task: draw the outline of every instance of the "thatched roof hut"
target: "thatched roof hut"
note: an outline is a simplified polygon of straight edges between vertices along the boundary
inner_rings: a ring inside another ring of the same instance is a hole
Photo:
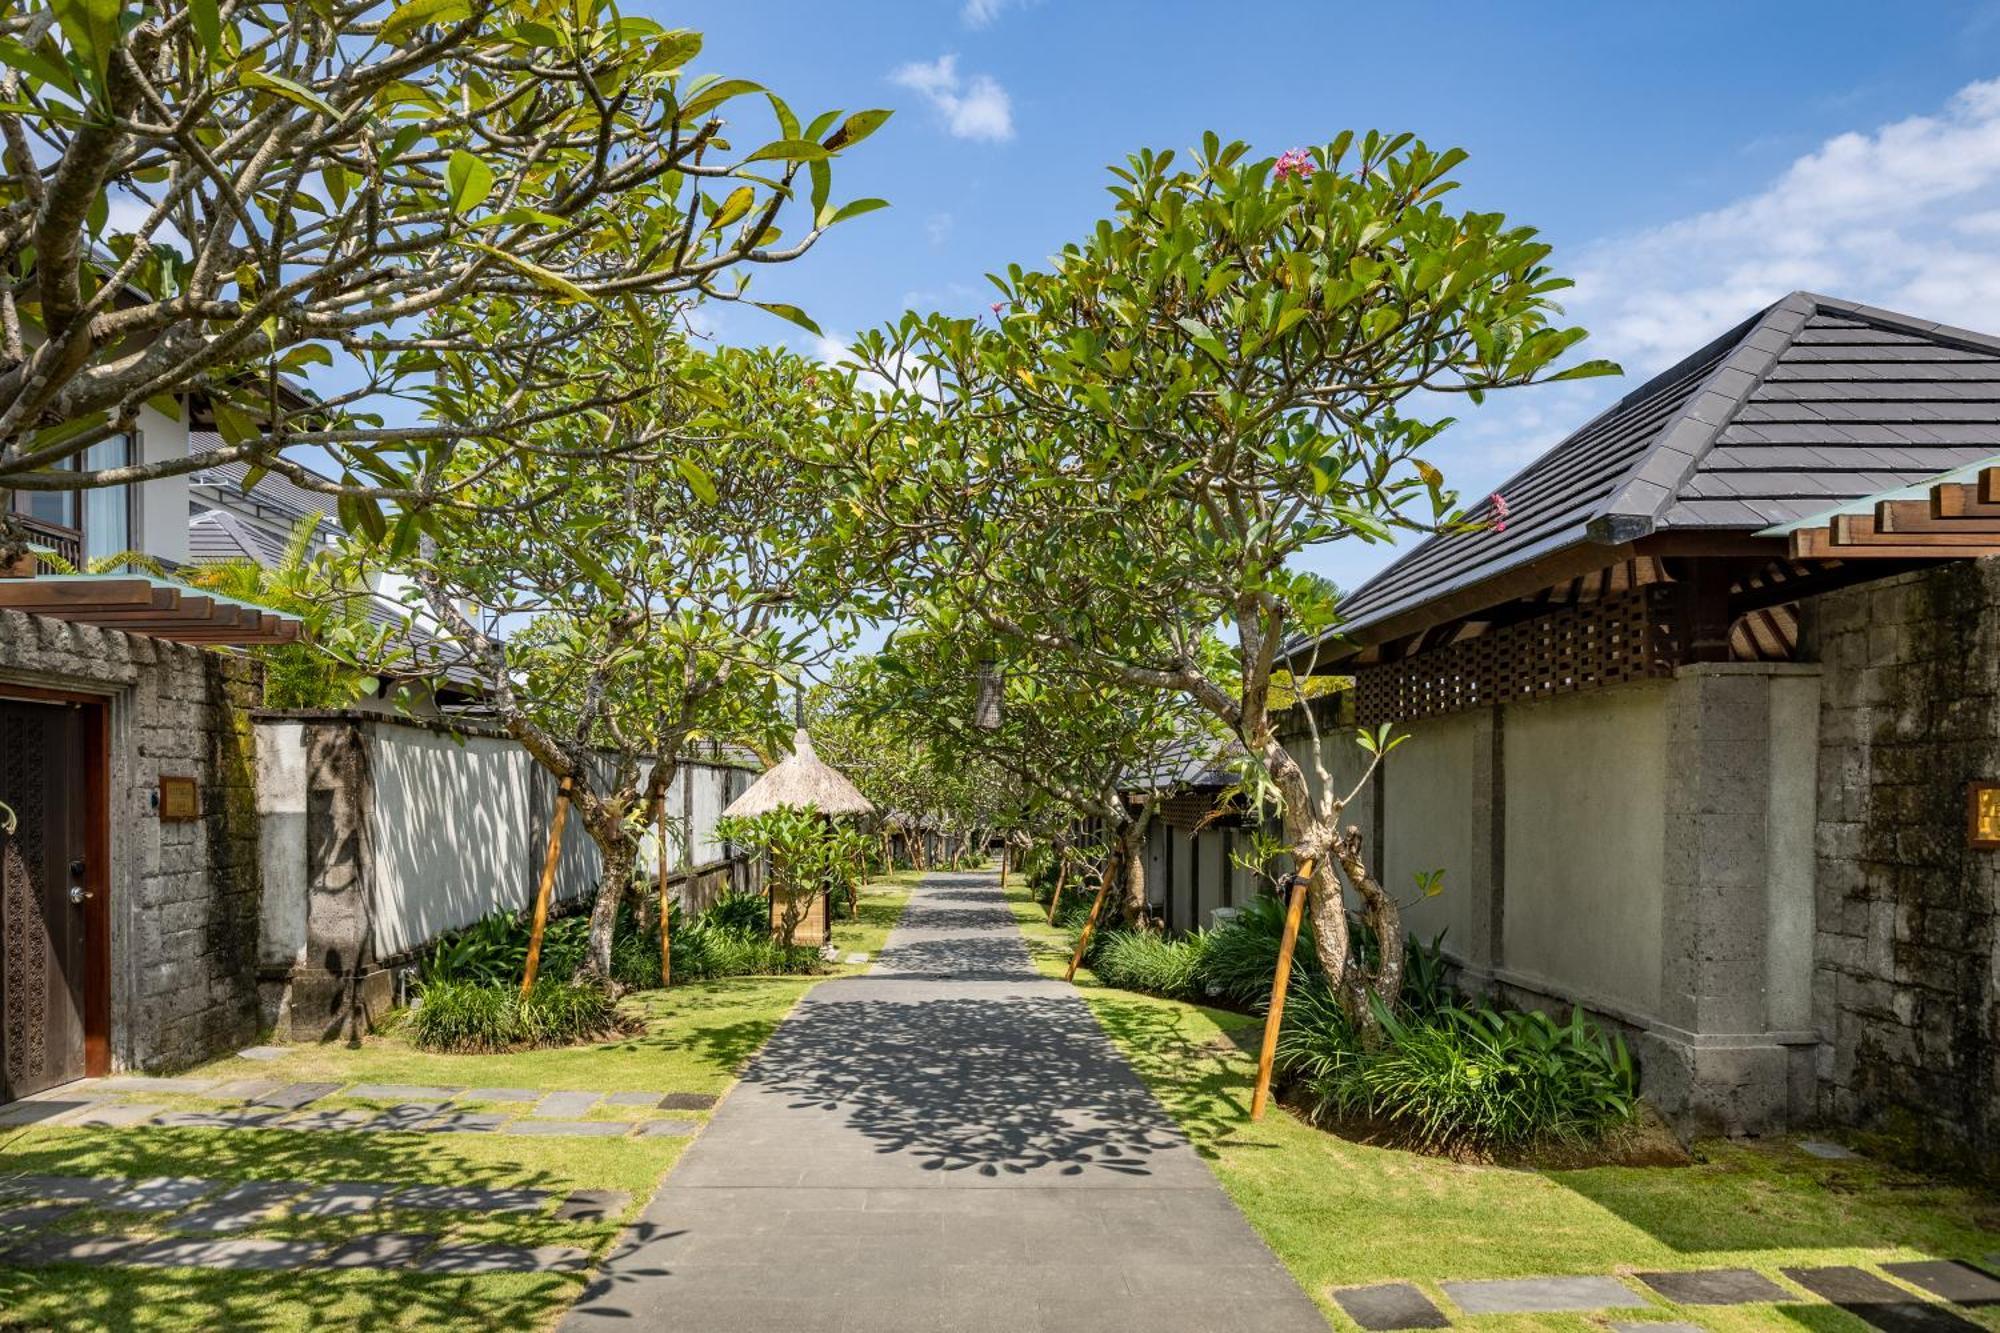
[[[825,816],[864,816],[873,813],[874,808],[845,775],[818,759],[805,728],[796,731],[794,752],[763,774],[723,812],[728,817],[755,817],[781,807],[805,808],[809,805]]]

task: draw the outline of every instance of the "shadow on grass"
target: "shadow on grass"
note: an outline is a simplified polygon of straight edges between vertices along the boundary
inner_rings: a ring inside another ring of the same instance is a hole
[[[1217,1146],[1247,1123],[1250,1084],[1243,1069],[1232,1065],[1237,1047],[1197,1042],[1189,1037],[1176,1009],[1158,1003],[1114,998],[1109,991],[1093,998],[1091,1007],[1104,1030],[1125,1050],[1136,1068],[1169,1109],[1202,1156],[1215,1158]]]
[[[541,1326],[581,1289],[580,1278],[542,1274],[473,1277],[356,1270],[312,1273],[121,1269],[67,1265],[33,1270],[0,1268],[0,1327],[124,1330],[285,1330],[315,1328],[532,1328]]]

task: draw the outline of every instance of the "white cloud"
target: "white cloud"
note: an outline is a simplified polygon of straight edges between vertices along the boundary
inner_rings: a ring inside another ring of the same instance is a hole
[[[962,21],[970,28],[983,28],[989,26],[1003,13],[1010,8],[1022,7],[1036,0],[965,0],[961,10]]]
[[[948,212],[937,212],[928,216],[924,224],[925,233],[930,244],[934,247],[941,247],[949,237],[954,225],[954,216]]]
[[[946,54],[931,62],[913,62],[900,67],[890,75],[891,81],[923,96],[944,118],[950,133],[957,138],[994,141],[1009,141],[1014,135],[1009,94],[993,77],[983,74],[960,77],[956,54]]]

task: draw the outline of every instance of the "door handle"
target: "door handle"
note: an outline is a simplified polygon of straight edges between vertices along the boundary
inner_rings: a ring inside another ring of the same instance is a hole
[[[80,905],[88,899],[93,898],[94,894],[86,890],[80,885],[72,884],[68,891],[69,901],[74,905]]]

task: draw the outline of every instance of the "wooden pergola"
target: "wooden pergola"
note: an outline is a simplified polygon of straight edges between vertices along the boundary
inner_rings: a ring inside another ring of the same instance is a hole
[[[299,619],[221,595],[193,590],[145,575],[44,575],[22,578],[0,578],[0,608],[192,645],[213,646],[248,646],[292,643],[300,640],[302,627]]]
[[[1826,513],[1768,530],[1767,535],[1787,537],[1796,559],[1893,560],[1969,558],[2000,554],[2000,458],[1950,472],[1928,481],[1860,500]]]

